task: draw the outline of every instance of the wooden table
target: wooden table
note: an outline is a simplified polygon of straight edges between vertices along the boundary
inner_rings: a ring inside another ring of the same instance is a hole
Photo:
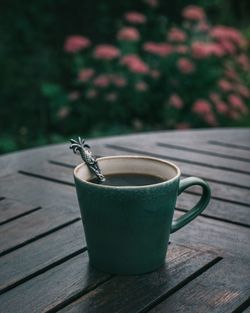
[[[212,199],[209,206],[199,218],[172,235],[166,263],[156,272],[139,276],[117,276],[99,272],[89,266],[87,249],[73,182],[72,169],[80,160],[68,149],[69,144],[49,146],[6,155],[0,158],[0,275],[0,313],[23,312],[27,313],[44,312],[122,313],[159,312],[202,312],[249,312],[250,278],[250,183],[249,179],[250,169],[250,129],[215,129],[200,131],[182,131],[160,132],[99,139],[90,141],[96,155],[145,154],[171,160],[180,166],[183,176],[198,176],[207,180],[212,188]],[[181,196],[177,203],[176,216],[182,214],[197,201],[200,190],[191,188]]]

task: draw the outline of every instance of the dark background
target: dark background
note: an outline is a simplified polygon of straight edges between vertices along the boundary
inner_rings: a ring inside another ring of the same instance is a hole
[[[0,6],[0,39],[0,88],[0,154],[22,148],[54,142],[59,142],[65,140],[64,136],[54,130],[50,122],[50,110],[48,102],[41,92],[41,86],[48,81],[54,81],[65,83],[70,78],[66,76],[68,64],[65,54],[62,48],[66,36],[73,34],[83,34],[92,38],[93,42],[111,42],[115,32],[114,23],[126,10],[140,9],[141,1],[134,0],[127,1],[107,0],[103,1],[63,0],[54,1],[50,0],[2,0]],[[250,9],[250,0],[202,0],[196,1],[176,0],[174,1],[162,1],[164,13],[173,21],[179,21],[181,9],[190,3],[203,6],[206,10],[210,19],[214,22],[239,27],[249,39],[250,30],[248,22]]]

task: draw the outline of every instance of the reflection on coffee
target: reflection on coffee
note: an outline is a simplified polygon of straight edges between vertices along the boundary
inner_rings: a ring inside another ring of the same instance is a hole
[[[106,180],[105,181],[105,182],[100,183],[98,179],[96,178],[91,179],[93,180],[88,180],[92,183],[105,185],[112,186],[139,186],[150,185],[160,183],[164,181],[162,178],[152,175],[143,174],[127,173],[122,173],[118,174],[105,175]]]

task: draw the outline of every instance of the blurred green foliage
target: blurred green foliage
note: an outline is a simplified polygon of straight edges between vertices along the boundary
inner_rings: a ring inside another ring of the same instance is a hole
[[[70,126],[62,125],[55,117],[54,110],[65,101],[64,97],[57,98],[60,103],[49,104],[47,97],[52,97],[55,93],[62,94],[59,90],[51,85],[45,85],[50,81],[57,81],[64,85],[69,84],[71,78],[66,75],[68,67],[62,47],[65,37],[71,34],[83,34],[92,38],[97,42],[110,42],[114,36],[115,29],[113,26],[117,17],[121,16],[125,10],[140,9],[141,0],[129,0],[125,1],[109,0],[84,1],[80,0],[62,0],[58,1],[48,0],[11,0],[2,0],[0,4],[0,66],[1,70],[0,81],[0,153],[6,152],[53,142],[59,142],[65,139],[65,134],[71,131]],[[248,0],[199,0],[195,1],[183,0],[163,1],[163,11],[171,20],[178,21],[183,7],[190,3],[204,6],[207,10],[209,17],[216,22],[231,25],[235,25],[245,29],[245,33],[250,37],[250,31],[248,22],[250,9],[250,4]],[[121,128],[117,125],[106,130],[106,134],[127,132],[131,129]],[[92,136],[103,135],[97,130],[87,135]],[[70,128],[65,132],[65,127]]]

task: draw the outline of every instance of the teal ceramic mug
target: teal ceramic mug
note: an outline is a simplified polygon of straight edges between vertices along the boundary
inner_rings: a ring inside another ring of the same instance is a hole
[[[89,182],[93,176],[84,162],[74,169],[74,176],[79,204],[83,222],[88,250],[90,263],[94,267],[105,272],[130,275],[146,273],[154,270],[161,266],[165,261],[170,233],[175,232],[191,221],[205,209],[210,199],[210,188],[204,180],[194,177],[187,178],[180,180],[180,169],[172,163],[156,158],[140,156],[111,156],[97,159],[103,175],[130,173],[153,175],[160,177],[163,181],[155,184],[142,186],[117,186],[100,185]],[[200,185],[203,191],[199,202],[189,211],[177,219],[173,219],[177,196],[187,188],[194,185]]]

